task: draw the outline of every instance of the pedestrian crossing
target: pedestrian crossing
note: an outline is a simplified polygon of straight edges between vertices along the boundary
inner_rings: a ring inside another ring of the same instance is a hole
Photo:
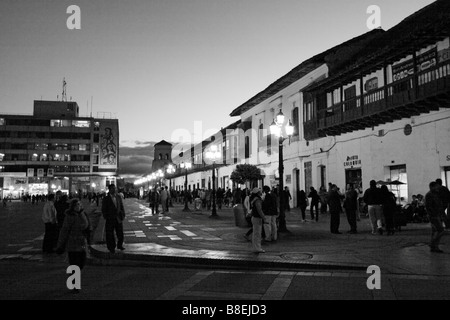
[[[126,239],[137,241],[147,238],[148,241],[157,240],[181,241],[186,240],[209,241],[221,241],[221,238],[210,234],[218,230],[214,228],[205,228],[204,226],[192,225],[184,225],[180,222],[175,220],[171,217],[166,215],[153,215],[148,208],[140,204],[139,209],[130,211],[128,219],[126,221],[127,223],[124,227],[125,230],[132,229],[124,232]],[[201,234],[185,229],[189,229],[192,228],[197,229]]]

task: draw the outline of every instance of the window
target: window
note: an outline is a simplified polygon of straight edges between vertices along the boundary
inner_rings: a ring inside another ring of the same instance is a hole
[[[74,127],[83,128],[89,128],[90,126],[90,121],[79,120],[75,120],[71,122]]]
[[[163,159],[163,157],[161,153],[158,155],[158,159],[161,160]]]
[[[5,124],[5,119],[4,118],[0,118],[0,126],[4,126]]]
[[[95,122],[94,125],[94,131],[99,131],[100,129],[100,122]]]
[[[245,157],[247,160],[250,156],[250,138],[251,137],[247,136],[245,138]]]
[[[299,136],[299,110],[297,106],[296,108],[296,104],[294,101],[294,108],[292,112],[292,123],[294,127],[294,131],[293,136]]]
[[[390,181],[399,181],[404,184],[390,186],[391,191],[396,195],[398,202],[403,201],[401,200],[407,201],[408,199],[408,186],[406,165],[400,165],[396,166],[391,166],[390,169]]]
[[[99,145],[97,144],[93,144],[93,153],[98,154],[99,152]]]
[[[165,160],[169,160],[169,154],[165,154]]]
[[[3,160],[5,156],[5,154],[1,153],[0,154],[0,161],[4,161]]]
[[[94,134],[94,138],[93,141],[94,139],[94,143],[99,143],[99,134]]]
[[[97,155],[93,156],[93,163],[94,165],[98,165],[99,163],[99,157],[100,156]]]
[[[262,123],[259,125],[258,136],[258,141],[262,141],[264,136],[263,133],[263,131],[264,127]]]
[[[84,144],[79,144],[79,150],[82,151],[87,151],[88,149],[88,145]]]

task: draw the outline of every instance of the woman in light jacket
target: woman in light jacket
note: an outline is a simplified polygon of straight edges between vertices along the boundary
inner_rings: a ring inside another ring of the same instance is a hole
[[[86,231],[89,227],[89,221],[79,199],[73,199],[70,204],[69,208],[66,212],[66,216],[59,236],[57,249],[56,252],[61,255],[65,251],[67,251],[70,265],[76,265],[82,270],[86,261],[87,246]]]

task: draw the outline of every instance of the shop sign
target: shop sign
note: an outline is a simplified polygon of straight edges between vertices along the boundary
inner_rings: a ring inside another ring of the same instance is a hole
[[[420,72],[428,69],[436,65],[438,56],[436,47],[418,56],[417,57],[417,71]],[[414,74],[414,67],[413,58],[407,61],[396,65],[392,67],[393,81],[398,81],[408,77]]]
[[[27,176],[29,177],[33,177],[34,175],[34,168],[28,168],[27,171]]]
[[[438,52],[438,62],[441,63],[445,61],[450,60],[450,48],[446,49],[445,49]]]
[[[44,177],[44,169],[40,168],[42,169],[37,169],[37,176],[40,177]]]
[[[365,91],[368,92],[373,90],[378,89],[378,80],[377,76],[366,81],[365,86]]]
[[[356,155],[354,156],[348,156],[345,162],[344,163],[344,167],[348,167],[361,166],[362,162],[359,158],[360,157]]]

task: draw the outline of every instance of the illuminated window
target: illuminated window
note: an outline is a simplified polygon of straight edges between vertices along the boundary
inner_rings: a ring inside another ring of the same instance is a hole
[[[99,145],[97,144],[93,144],[93,153],[99,153]]]
[[[99,131],[100,129],[100,122],[95,122],[94,125],[94,131]]]
[[[5,119],[4,118],[0,118],[0,124],[1,126],[5,125]]]
[[[85,128],[89,128],[90,126],[90,121],[83,121],[79,120],[75,120],[71,122],[74,127]]]
[[[79,144],[79,150],[82,151],[87,151],[87,145],[85,144]]]
[[[6,154],[0,153],[0,161],[3,161],[3,159],[5,155]]]

